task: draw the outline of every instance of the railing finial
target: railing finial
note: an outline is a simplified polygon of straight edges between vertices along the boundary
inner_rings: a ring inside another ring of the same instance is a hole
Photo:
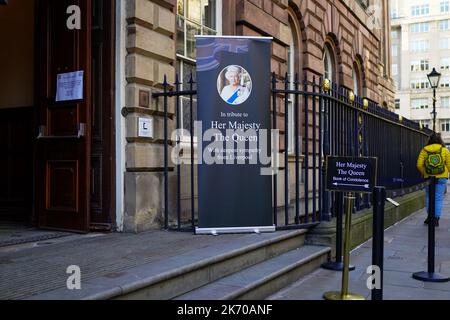
[[[329,92],[331,88],[330,81],[329,79],[324,79],[322,84],[322,88],[324,92],[328,93]]]
[[[353,91],[351,89],[348,93],[348,98],[351,104],[353,104],[355,101],[355,95]]]
[[[366,108],[366,111],[369,107],[369,100],[366,98],[364,98],[363,101],[363,106],[365,110]]]

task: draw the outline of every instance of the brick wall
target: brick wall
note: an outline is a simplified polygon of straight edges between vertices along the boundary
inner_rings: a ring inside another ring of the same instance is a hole
[[[391,79],[386,71],[389,65],[384,51],[385,47],[386,35],[385,29],[371,28],[371,21],[364,9],[355,1],[342,0],[241,0],[234,0],[236,5],[236,35],[273,36],[274,44],[272,60],[272,70],[282,78],[287,70],[286,62],[289,26],[288,11],[299,20],[301,40],[301,48],[303,52],[302,63],[297,72],[305,71],[309,78],[313,75],[322,75],[324,71],[323,60],[323,48],[327,39],[331,39],[339,56],[337,58],[338,64],[337,69],[338,75],[337,82],[345,87],[353,88],[352,72],[353,64],[359,56],[362,60],[363,74],[363,96],[380,104],[386,101],[382,98],[387,94],[392,101],[387,101],[388,105],[393,105],[393,88]],[[389,22],[384,18],[387,11],[387,1],[378,1],[377,6],[383,10],[380,14],[382,24],[389,28]]]

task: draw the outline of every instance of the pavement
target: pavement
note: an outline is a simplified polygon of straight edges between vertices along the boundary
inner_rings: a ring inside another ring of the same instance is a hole
[[[40,230],[33,227],[29,227],[18,224],[11,223],[9,224],[5,223],[5,224],[0,225],[0,248],[5,247],[23,244],[27,244],[35,242],[56,239],[66,237],[73,235],[72,233],[55,231],[50,231]]]
[[[384,240],[384,263],[383,300],[450,300],[450,282],[438,283],[423,282],[411,278],[414,272],[427,271],[428,237],[428,227],[422,223],[426,217],[426,210],[423,209],[391,227],[385,231]],[[267,300],[322,300],[325,292],[336,291],[341,292],[342,284],[342,272],[319,269],[301,278],[290,286],[270,296]],[[356,271],[351,271],[349,277],[349,291],[362,295],[367,299],[371,299],[371,292],[366,285],[370,275],[366,270],[372,263],[372,239],[352,251],[350,261],[356,267]],[[435,271],[450,277],[450,197],[447,193],[444,203],[440,226],[436,228],[436,240]]]
[[[204,236],[196,236],[191,233],[183,232],[173,232],[157,230],[138,234],[122,233],[75,235],[50,239],[43,241],[24,243],[10,246],[0,247],[0,300],[29,299],[50,292],[63,289],[67,290],[66,283],[69,276],[66,272],[68,267],[73,265],[80,266],[82,282],[87,288],[89,283],[103,278],[105,282],[119,277],[127,271],[140,267],[152,266],[157,265],[159,269],[169,268],[174,260],[179,260],[185,255],[185,261],[199,259],[199,254],[207,252],[209,248],[225,247],[237,243],[244,243],[254,240],[248,235],[226,235],[218,237]],[[56,299],[64,299],[65,295],[59,295]],[[262,237],[271,236],[267,234]]]
[[[66,289],[67,266],[78,265],[82,271],[83,282],[97,284],[100,279],[114,281],[131,270],[146,272],[152,267],[163,270],[174,265],[183,265],[201,260],[204,256],[221,250],[225,253],[243,246],[275,236],[274,234],[259,235],[259,239],[253,235],[196,236],[191,233],[162,231],[152,231],[139,234],[113,233],[109,234],[93,233],[86,235],[79,235],[35,230],[0,227],[0,239],[4,245],[0,247],[0,300],[19,299],[30,299]],[[413,272],[427,271],[427,228],[423,223],[427,213],[423,209],[385,231],[384,292],[384,300],[450,300],[450,282],[442,283],[426,283],[412,279]],[[270,296],[267,300],[321,300],[324,292],[341,290],[342,273],[322,269],[318,269],[297,281],[290,286]],[[370,292],[366,285],[369,274],[365,272],[371,263],[372,245],[370,240],[351,252],[351,262],[357,270],[350,272],[349,291],[370,297]],[[436,271],[450,276],[450,196],[446,195],[444,202],[443,216],[436,232]],[[12,243],[13,239],[22,239]],[[278,236],[284,232],[276,232]]]

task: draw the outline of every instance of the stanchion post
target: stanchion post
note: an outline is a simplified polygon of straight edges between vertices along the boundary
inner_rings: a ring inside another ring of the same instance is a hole
[[[343,231],[342,233],[343,209],[344,205],[343,200],[343,193],[339,192],[335,192],[335,202],[334,207],[335,205],[336,219],[336,261],[330,261],[322,264],[322,268],[329,270],[338,271],[343,271],[344,267],[342,260],[342,251]],[[351,271],[355,270],[355,266],[351,265],[350,264],[349,269]]]
[[[413,274],[413,278],[420,281],[429,282],[446,282],[450,281],[450,277],[440,274],[435,272],[435,213],[436,205],[435,207],[436,195],[436,185],[437,181],[436,177],[431,177],[429,187],[428,185],[429,190],[428,195],[429,195],[428,218],[428,270],[426,271],[418,272]]]
[[[362,295],[351,293],[350,294],[348,290],[349,284],[349,268],[350,258],[351,236],[351,223],[353,207],[353,203],[355,198],[353,193],[348,193],[345,198],[345,210],[346,214],[345,223],[345,229],[344,252],[344,268],[342,276],[342,287],[341,292],[326,292],[323,297],[327,300],[366,300]]]
[[[435,271],[435,212],[436,208],[435,204],[436,200],[436,178],[432,176],[429,188],[429,201],[428,224],[428,273],[432,275]]]
[[[337,215],[336,219],[337,223],[336,230],[336,262],[340,268],[341,271],[343,269],[342,260],[342,244],[343,236],[342,232],[343,208],[343,194],[341,193],[336,193],[336,211]]]
[[[385,187],[375,187],[373,191],[373,228],[372,261],[372,266],[378,266],[380,273],[380,288],[373,288],[371,296],[372,300],[383,300],[383,289],[384,247],[384,213],[386,197],[386,191]]]

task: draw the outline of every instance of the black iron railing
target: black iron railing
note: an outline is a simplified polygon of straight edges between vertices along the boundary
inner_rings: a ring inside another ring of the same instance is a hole
[[[391,198],[418,190],[425,185],[415,166],[418,153],[425,144],[431,131],[410,120],[402,118],[370,101],[354,95],[352,91],[338,86],[320,78],[304,79],[300,81],[298,76],[290,80],[287,74],[281,81],[273,74],[272,79],[272,113],[273,129],[279,129],[284,137],[280,139],[285,145],[278,151],[284,158],[282,169],[283,179],[273,178],[273,219],[277,229],[307,228],[334,217],[339,209],[334,203],[340,203],[341,194],[325,191],[325,160],[328,155],[341,156],[369,156],[378,158],[378,185],[385,186]],[[197,222],[196,206],[195,169],[194,111],[195,82],[191,74],[187,84],[187,90],[180,90],[181,84],[177,75],[175,83],[171,85],[164,79],[162,92],[154,93],[153,98],[163,98],[164,112],[164,223],[165,229],[194,230]],[[188,204],[182,205],[182,164],[175,165],[176,194],[169,194],[169,173],[172,167],[169,163],[169,148],[184,142],[178,134],[175,142],[169,139],[169,120],[175,120],[176,128],[181,129],[182,117],[186,113],[181,110],[180,97],[185,99],[183,108],[189,108],[189,125],[191,133],[188,138],[190,151]],[[355,203],[355,212],[371,207],[371,201],[368,195],[359,195]],[[168,113],[169,98],[175,98],[175,115]],[[174,201],[176,213],[171,210],[170,200]],[[281,199],[278,195],[279,191],[285,192]],[[281,129],[279,119],[283,120]],[[289,150],[290,142],[294,147]]]

